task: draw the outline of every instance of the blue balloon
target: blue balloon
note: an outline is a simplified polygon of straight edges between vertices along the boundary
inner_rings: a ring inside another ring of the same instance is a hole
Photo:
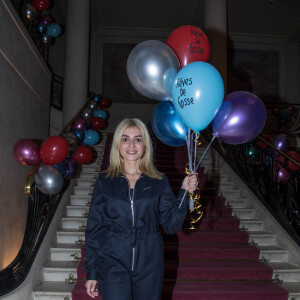
[[[91,99],[94,101],[98,102],[99,101],[102,99],[102,95],[101,95],[96,94],[92,95]]]
[[[186,133],[186,129],[182,126],[184,126],[181,121],[171,101],[164,101],[157,104],[152,114],[151,125],[152,123],[152,128],[157,138],[162,142],[170,146],[182,146],[186,144],[186,138],[185,140]]]
[[[51,23],[53,24],[48,25],[47,30],[47,35],[51,36],[52,37],[57,37],[62,34],[62,29],[60,25],[55,23]]]
[[[173,84],[172,94],[174,106],[178,114],[188,127],[197,132],[206,128],[214,118],[221,107],[224,96],[224,84],[221,76],[217,69],[208,63],[200,61],[194,62],[187,65],[179,71]]]
[[[85,129],[85,136],[83,142],[84,144],[89,145],[96,145],[94,144],[98,143],[99,139],[99,135],[97,131],[91,129],[87,129],[86,131]]]
[[[83,141],[85,137],[85,130],[79,129],[74,129],[73,132],[76,136],[78,138],[78,142],[80,145]]]
[[[107,116],[107,114],[105,110],[100,109],[96,109],[94,112],[94,117],[99,117],[103,119],[104,120],[106,120]]]
[[[67,170],[67,163],[64,161],[61,162],[61,163],[53,165],[55,168],[59,170],[62,176],[64,176],[66,174]]]
[[[37,23],[36,27],[36,31],[41,34],[45,34],[47,30],[47,25],[45,23],[41,22]]]

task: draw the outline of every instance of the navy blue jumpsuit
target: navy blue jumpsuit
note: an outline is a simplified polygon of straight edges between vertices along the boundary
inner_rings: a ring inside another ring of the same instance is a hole
[[[101,173],[98,178],[95,185],[88,217],[85,242],[86,250],[86,257],[85,270],[87,274],[87,280],[99,280],[102,300],[160,300],[164,274],[164,266],[163,241],[159,229],[160,224],[167,234],[174,234],[181,228],[187,212],[187,192],[181,188],[177,199],[173,194],[166,175],[161,180],[152,178],[144,174],[136,181],[134,189],[131,193],[129,182],[125,176],[121,174],[113,179],[106,177],[106,173]]]

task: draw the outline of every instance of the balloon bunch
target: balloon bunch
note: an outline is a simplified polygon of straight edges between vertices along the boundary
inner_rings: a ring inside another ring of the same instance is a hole
[[[271,177],[275,182],[280,183],[284,183],[288,181],[291,175],[290,171],[295,171],[299,170],[299,167],[291,161],[287,159],[277,151],[271,148],[266,151],[280,163],[276,165],[276,168],[270,168]],[[290,139],[288,135],[283,133],[281,133],[274,136],[271,141],[271,144],[277,149],[291,157],[294,161],[300,162],[300,153],[290,150]]]
[[[50,0],[31,0],[24,3],[21,9],[21,14],[24,19],[28,24],[28,22],[33,25],[36,33],[37,33],[39,41],[42,45],[47,46],[51,45],[56,37],[59,37],[62,33],[62,28],[60,24],[55,23],[53,17],[48,14],[48,10],[50,6]]]
[[[97,144],[100,138],[98,131],[104,128],[106,124],[107,114],[103,108],[108,108],[111,104],[110,100],[97,95],[92,95],[88,101],[86,107],[81,111],[80,116],[72,122],[68,131],[60,136],[51,136],[44,141],[40,146],[35,140],[27,139],[22,139],[16,142],[13,149],[13,155],[17,162],[27,166],[34,166],[34,179],[37,187],[42,193],[50,195],[58,193],[61,189],[65,180],[69,180],[76,177],[79,169],[79,165],[84,164],[89,164],[93,158],[93,153],[90,146]]]
[[[171,146],[180,146],[187,145],[189,165],[188,172],[196,172],[203,158],[214,139],[216,137],[227,143],[236,144],[245,143],[256,137],[264,127],[266,120],[266,110],[262,101],[254,94],[242,91],[231,93],[224,98],[224,85],[222,77],[216,68],[207,62],[210,54],[210,44],[206,35],[200,28],[190,25],[184,25],[172,31],[165,43],[154,40],[145,41],[137,45],[131,52],[127,61],[127,74],[130,82],[135,89],[144,96],[161,101],[153,111],[151,122],[154,133],[161,142]],[[197,147],[199,143],[200,131],[206,128],[212,121],[213,137],[201,158],[197,162]],[[190,203],[190,211],[193,212],[196,208],[196,214],[201,216],[199,197],[195,195]]]

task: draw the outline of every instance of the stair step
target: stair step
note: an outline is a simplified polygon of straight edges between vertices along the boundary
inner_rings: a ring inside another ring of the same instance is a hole
[[[261,246],[266,246],[273,245],[275,240],[275,234],[273,233],[262,231],[247,231],[249,235],[249,242],[252,243],[254,242],[255,243]]]
[[[66,231],[57,231],[56,235],[57,239],[57,243],[66,244],[76,244],[76,242],[81,241],[79,240],[84,241],[85,239],[85,232],[83,231],[75,230],[73,231],[70,230]]]
[[[285,262],[271,262],[267,264],[274,270],[273,274],[273,278],[274,280],[278,274],[279,281],[280,280],[282,280],[284,282],[300,282],[300,267],[295,266]]]
[[[66,282],[52,281],[53,282],[48,281],[50,282],[44,282],[38,286],[36,288],[34,292],[33,291],[34,300],[61,300],[66,299],[66,296],[69,300],[73,299],[71,294],[74,287],[74,285]]]
[[[64,282],[66,280],[65,279],[69,278],[69,275],[73,275],[75,279],[76,277],[77,279],[77,270],[78,262],[69,262],[71,261],[63,262],[57,261],[55,262],[51,262],[47,265],[43,267],[43,271],[44,281],[60,281]]]
[[[100,169],[100,165],[82,165],[82,172],[96,172],[98,171],[99,173]]]
[[[94,187],[95,185],[96,179],[77,179],[77,187]]]
[[[67,206],[67,217],[83,217],[87,215],[89,211],[89,206],[85,205],[82,206],[78,205],[76,206]]]
[[[259,250],[256,248],[247,244],[212,244],[214,243],[206,244],[195,243],[187,244],[170,244],[166,243],[164,247],[165,251],[165,259],[188,260],[198,260],[219,259],[217,260],[231,259],[234,257],[237,261],[238,259],[245,260],[257,260],[259,257]]]
[[[247,243],[249,239],[249,236],[247,232],[236,230],[226,230],[222,228],[220,229],[204,229],[200,228],[193,231],[187,231],[179,230],[175,235],[171,235],[163,234],[164,241],[169,242],[178,242],[183,243],[190,242],[195,241],[193,242],[210,243]]]
[[[87,206],[89,202],[90,201],[92,196],[82,195],[71,195],[71,205],[74,206],[78,205],[81,206]]]
[[[242,220],[243,219],[253,219],[255,215],[255,210],[252,208],[232,208],[232,216],[238,217],[238,218]]]
[[[80,227],[84,225],[85,226],[87,222],[87,218],[85,217],[67,217],[62,218],[62,225],[63,229],[76,229],[80,230]]]
[[[284,282],[281,284],[282,288],[286,289],[289,293],[289,297],[288,300],[300,300],[300,283],[298,282]]]
[[[261,220],[255,219],[241,219],[240,222],[240,228],[243,229],[250,231],[259,231],[263,230],[264,224],[265,223]]]
[[[232,199],[225,199],[225,204],[231,206],[233,208],[248,208],[248,202],[244,199],[234,198],[230,198]]]
[[[74,195],[80,195],[91,196],[93,192],[93,187],[76,187],[75,185],[74,190]]]
[[[99,175],[99,171],[81,171],[80,176],[79,174],[79,179],[91,179],[96,180]]]
[[[259,245],[257,246],[260,250],[260,259],[266,259],[270,261],[271,262],[282,262],[286,261],[288,252],[286,249],[284,249],[274,246],[261,246]]]
[[[257,261],[174,261],[170,262],[166,261],[165,278],[169,279],[173,278],[179,280],[223,280],[271,280],[273,271],[269,266]]]
[[[75,247],[62,247],[50,248],[50,255],[51,261],[74,261],[74,255],[78,255],[76,256],[80,258],[81,256],[81,250],[80,246]]]

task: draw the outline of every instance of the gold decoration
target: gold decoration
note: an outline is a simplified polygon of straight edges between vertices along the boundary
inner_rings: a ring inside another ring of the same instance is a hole
[[[85,224],[81,224],[83,225],[79,226],[79,230],[81,230],[85,231],[86,229],[86,225]]]
[[[200,204],[200,189],[198,188],[193,192],[188,191],[189,195],[189,201],[193,201],[193,209],[189,211],[190,226],[189,227],[190,230],[194,230],[196,229],[195,225],[200,221],[203,216],[203,211],[201,210],[202,204]],[[189,165],[187,162],[185,169],[185,173],[188,175],[192,174],[187,167]]]
[[[70,257],[73,257],[73,262],[80,262],[81,260],[81,256],[80,258],[78,253],[74,253],[70,255],[72,256]]]
[[[31,188],[32,180],[33,177],[37,170],[39,166],[40,165],[37,165],[33,167],[29,172],[26,177],[24,187],[24,191],[26,196],[29,197]]]

